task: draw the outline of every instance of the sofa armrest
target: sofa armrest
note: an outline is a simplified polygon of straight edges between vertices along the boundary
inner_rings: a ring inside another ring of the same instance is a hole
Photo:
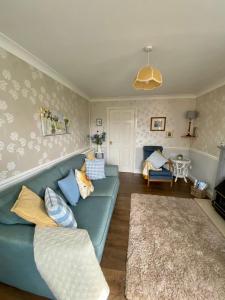
[[[109,177],[110,176],[119,176],[118,166],[116,165],[105,165],[105,175]]]

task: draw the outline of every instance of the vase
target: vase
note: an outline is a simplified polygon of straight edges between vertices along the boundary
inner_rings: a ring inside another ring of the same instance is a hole
[[[97,153],[102,153],[101,145],[98,144],[97,147]]]

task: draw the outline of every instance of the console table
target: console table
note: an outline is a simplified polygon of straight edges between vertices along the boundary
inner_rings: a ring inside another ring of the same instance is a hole
[[[187,183],[187,177],[189,173],[189,169],[191,164],[191,160],[187,159],[182,159],[180,160],[176,159],[172,159],[174,170],[173,174],[175,177],[175,181],[176,183],[178,178],[183,178],[186,183]]]

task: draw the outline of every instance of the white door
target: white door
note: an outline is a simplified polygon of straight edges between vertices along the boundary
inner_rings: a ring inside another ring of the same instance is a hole
[[[119,166],[119,171],[124,172],[134,172],[134,140],[135,118],[135,114],[134,110],[130,109],[109,109],[108,112],[108,140],[107,138],[108,144],[108,164],[115,164]]]

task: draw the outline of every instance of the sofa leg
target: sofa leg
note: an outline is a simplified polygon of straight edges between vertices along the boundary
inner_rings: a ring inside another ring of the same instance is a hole
[[[173,180],[172,180],[170,185],[172,189],[173,185]]]
[[[147,181],[147,186],[149,187],[150,184],[149,177]]]

